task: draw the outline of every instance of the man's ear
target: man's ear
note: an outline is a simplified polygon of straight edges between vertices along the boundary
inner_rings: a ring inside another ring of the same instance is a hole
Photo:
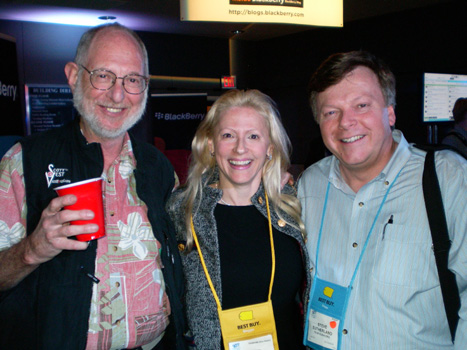
[[[394,107],[395,106],[391,105],[387,107],[388,111],[388,117],[389,125],[393,128],[394,128],[396,120],[396,117]]]
[[[76,84],[78,79],[78,75],[79,69],[76,63],[72,62],[68,62],[65,66],[64,70],[70,87],[72,92],[73,93],[76,87]]]

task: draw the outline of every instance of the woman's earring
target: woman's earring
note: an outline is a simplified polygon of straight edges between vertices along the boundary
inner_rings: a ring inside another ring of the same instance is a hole
[[[272,158],[272,155],[267,154],[268,161],[269,160],[273,159]]]

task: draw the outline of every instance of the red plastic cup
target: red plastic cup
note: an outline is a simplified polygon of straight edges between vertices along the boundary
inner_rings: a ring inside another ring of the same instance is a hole
[[[77,200],[75,204],[63,207],[66,209],[73,210],[80,210],[85,209],[94,211],[94,218],[90,220],[78,220],[69,222],[73,225],[80,225],[93,223],[98,225],[100,229],[96,232],[87,234],[76,235],[76,239],[79,241],[88,241],[97,239],[105,235],[105,226],[102,193],[102,178],[95,178],[86,180],[54,188],[60,197],[61,196],[72,194],[76,196]]]

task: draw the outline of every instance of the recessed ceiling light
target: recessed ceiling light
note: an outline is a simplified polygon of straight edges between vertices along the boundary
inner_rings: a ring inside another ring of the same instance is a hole
[[[98,18],[98,19],[103,20],[114,20],[118,17],[114,16],[101,16],[99,17]]]
[[[242,30],[234,30],[230,32],[234,34],[235,34],[235,35],[244,33],[244,31]]]

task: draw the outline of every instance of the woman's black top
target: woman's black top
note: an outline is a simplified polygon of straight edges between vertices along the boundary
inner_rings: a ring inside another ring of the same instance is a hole
[[[272,262],[269,229],[267,219],[253,206],[236,206],[216,205],[214,213],[217,224],[220,258],[222,289],[222,306],[223,310],[267,301],[271,276]],[[272,296],[272,302],[280,350],[293,350],[302,349],[303,331],[301,309],[299,303],[299,295],[305,275],[299,243],[293,238],[278,231],[273,226],[273,234],[276,262],[276,268]]]

